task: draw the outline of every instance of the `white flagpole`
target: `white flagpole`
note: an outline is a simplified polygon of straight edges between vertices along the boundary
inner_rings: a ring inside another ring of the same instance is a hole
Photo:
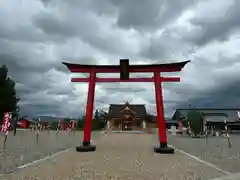
[[[230,137],[228,132],[228,128],[226,120],[224,120],[225,127],[225,131],[228,142],[229,149],[230,147],[231,149],[231,144]]]
[[[41,126],[40,122],[40,118],[38,118],[37,128],[36,137],[36,142],[38,145],[40,133]]]

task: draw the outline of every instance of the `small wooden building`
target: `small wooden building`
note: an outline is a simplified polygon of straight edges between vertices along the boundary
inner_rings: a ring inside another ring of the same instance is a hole
[[[187,114],[191,111],[197,111],[203,114],[203,121],[206,122],[207,125],[210,130],[212,127],[217,130],[223,130],[225,127],[224,121],[226,121],[227,125],[228,125],[229,129],[236,130],[240,130],[240,109],[200,109],[195,108],[191,109],[177,109],[173,115],[172,118],[172,120],[177,120],[181,117],[185,119],[187,119]]]
[[[36,126],[37,122],[33,120],[26,116],[25,117],[21,117],[18,121],[18,128],[25,129],[27,129],[31,127],[32,126]]]
[[[145,105],[141,104],[129,104],[128,102],[124,104],[110,104],[108,114],[108,122],[107,129],[114,130],[148,130],[156,127],[156,122],[154,121],[148,116]]]

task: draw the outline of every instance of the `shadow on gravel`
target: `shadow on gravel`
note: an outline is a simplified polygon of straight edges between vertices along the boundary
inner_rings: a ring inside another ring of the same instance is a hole
[[[0,138],[0,174],[12,173],[17,167],[45,157],[70,148],[73,148],[81,143],[81,140],[83,136],[83,132],[77,131],[74,136],[69,137],[68,131],[61,131],[56,138],[56,131],[51,131],[50,134],[47,131],[41,132],[38,143],[36,139],[36,133],[34,132],[19,130],[15,137],[11,131],[7,141],[5,152],[3,149],[3,136],[1,133]],[[92,139],[97,139],[99,132],[92,132]]]

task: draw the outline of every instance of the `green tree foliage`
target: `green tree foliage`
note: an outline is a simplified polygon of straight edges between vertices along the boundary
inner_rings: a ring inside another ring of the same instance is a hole
[[[77,123],[77,129],[79,130],[83,130],[84,129],[84,125],[85,121],[83,120],[78,120]]]
[[[105,123],[102,121],[93,120],[92,123],[92,130],[100,130],[104,128],[105,127]]]
[[[70,123],[71,119],[69,118],[64,118],[64,120],[68,125]]]
[[[97,110],[95,111],[94,120],[99,121],[99,124],[101,124],[101,126],[106,126],[108,118],[108,113],[102,110]]]
[[[94,116],[93,120],[92,121],[92,130],[99,130],[104,128],[106,124],[107,120],[106,122],[107,117],[107,113],[101,110],[96,110]],[[83,116],[82,117],[82,118],[78,120],[77,125],[77,129],[82,130],[84,129],[85,123],[85,118],[87,117]]]
[[[188,127],[188,120],[187,119],[183,119],[182,124],[184,127]]]
[[[192,130],[195,136],[196,136],[203,131],[203,117],[201,113],[197,111],[190,111],[187,115],[188,120],[190,124]]]
[[[16,114],[17,107],[17,104],[19,100],[16,96],[15,83],[9,76],[8,78],[8,71],[7,67],[3,65],[4,66],[0,66],[0,124],[2,124],[2,123],[4,112],[12,112],[13,114],[13,118]]]
[[[58,121],[55,121],[51,122],[51,124],[50,129],[55,130],[57,130],[58,126]]]

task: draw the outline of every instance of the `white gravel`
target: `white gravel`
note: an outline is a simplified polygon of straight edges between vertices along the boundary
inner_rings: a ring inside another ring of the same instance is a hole
[[[48,180],[52,179],[57,180],[81,180],[85,179],[94,180],[120,179],[125,180],[164,180],[192,180],[211,179],[225,175],[224,174],[189,157],[178,152],[173,155],[169,155],[155,154],[153,151],[153,146],[156,142],[152,135],[142,134],[108,134],[107,136],[103,135],[94,142],[97,146],[96,152],[81,153],[73,151],[60,154],[52,158],[34,165],[15,172],[2,178],[6,180],[18,180],[22,179],[27,180],[36,180],[34,179]]]

